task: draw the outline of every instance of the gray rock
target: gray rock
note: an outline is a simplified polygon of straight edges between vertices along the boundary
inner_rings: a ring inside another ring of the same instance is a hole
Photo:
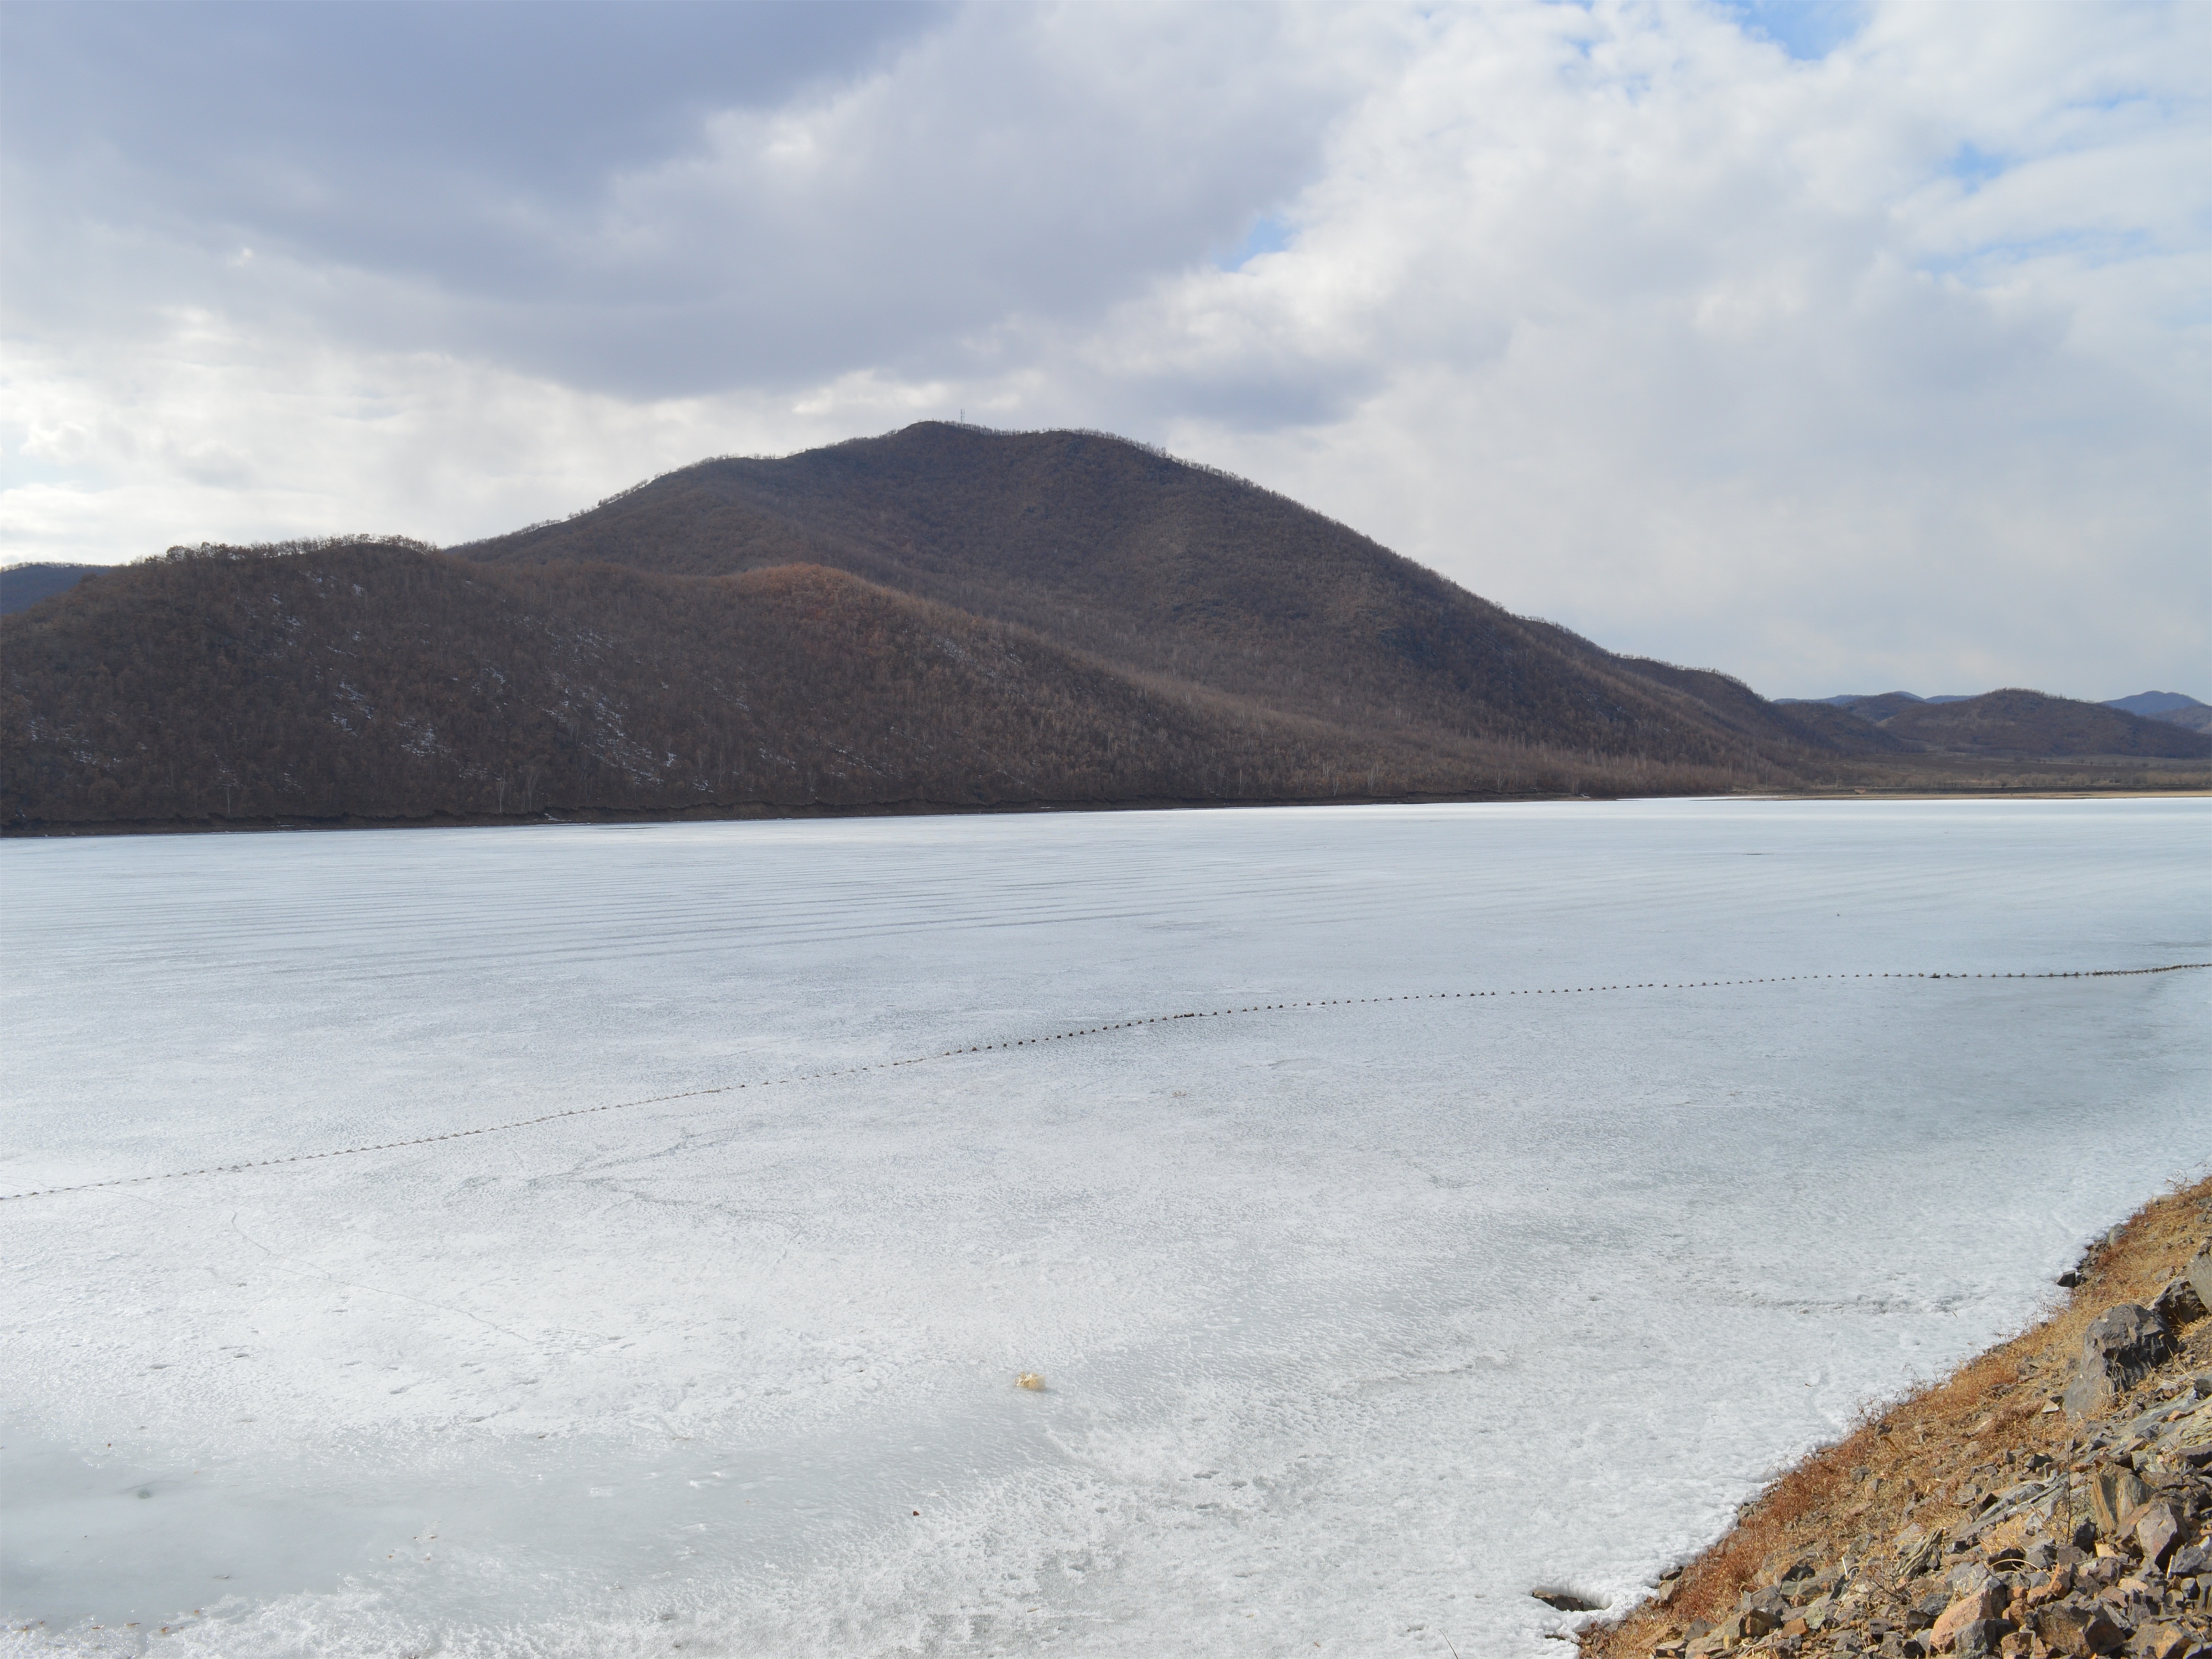
[[[1778,1587],[1766,1587],[1754,1591],[1744,1597],[1741,1604],[1744,1611],[1759,1613],[1771,1620],[1771,1624],[1778,1626],[1791,1616],[1792,1607],[1786,1592]]]
[[[2152,1304],[2152,1310],[2172,1327],[2191,1322],[2205,1316],[2206,1305],[2196,1287],[2187,1277],[2179,1277],[2166,1283]]]
[[[2077,1586],[2099,1590],[2108,1589],[2118,1582],[2128,1571],[2128,1562],[2123,1555],[2101,1555],[2081,1564],[2074,1575]]]
[[[1745,1641],[1758,1638],[1775,1627],[1760,1614],[1740,1612],[1729,1616],[1704,1638],[1705,1644],[1717,1644],[1722,1651],[1732,1650]]]
[[[2040,1609],[2034,1617],[2035,1632],[2048,1648],[2076,1659],[2111,1651],[2121,1645],[2126,1635],[2101,1607],[2069,1597],[2069,1601]]]
[[[1534,1598],[1561,1612],[1588,1612],[1601,1610],[1603,1604],[1589,1599],[1577,1591],[1565,1588],[1538,1588],[1529,1592]]]
[[[2140,1511],[2135,1522],[2134,1533],[2147,1564],[2162,1568],[2181,1538],[2182,1522],[2169,1504],[2161,1502],[2150,1504]]]
[[[2154,1497],[2153,1490],[2131,1471],[2124,1468],[2106,1467],[2094,1472],[2088,1493],[2091,1510],[2100,1533],[2108,1540],[2115,1540],[2134,1525],[2137,1512]]]
[[[1939,1651],[1952,1645],[1968,1624],[1998,1620],[2006,1610],[2010,1600],[2010,1587],[1993,1579],[1975,1590],[1957,1597],[1934,1622],[1929,1636],[1930,1644]]]
[[[1948,1576],[1948,1582],[1954,1595],[1961,1596],[1975,1594],[1990,1584],[1996,1576],[1988,1565],[1979,1561],[1968,1561],[1954,1569]]]
[[[1909,1547],[1900,1538],[1899,1553],[1901,1559],[1897,1577],[1899,1583],[1922,1574],[1939,1562],[1946,1539],[1944,1531],[1939,1528],[1914,1541]],[[1906,1537],[1919,1530],[1916,1526],[1907,1529]]]
[[[2162,1319],[2141,1305],[2123,1304],[2108,1309],[2094,1321],[2083,1335],[2082,1352],[2085,1358],[2096,1358],[2129,1371],[2134,1380],[2171,1357],[2174,1351],[2171,1331]]]
[[[2067,1415],[2077,1419],[2091,1416],[2112,1405],[2117,1391],[2111,1377],[2101,1367],[2092,1369],[2085,1367],[2078,1371],[2066,1389],[2062,1402]]]
[[[2184,1269],[2183,1276],[2196,1291],[2201,1304],[2209,1310],[2212,1310],[2212,1244],[2208,1244],[2198,1251]]]
[[[2097,1316],[2085,1333],[2075,1374],[2063,1401],[2069,1415],[2078,1418],[2107,1408],[2124,1389],[2172,1355],[2174,1347],[2167,1322],[2149,1309],[2136,1304],[2118,1304]]]
[[[2012,1633],[2018,1627],[2005,1620],[1996,1618],[1969,1622],[1958,1632],[1953,1649],[1960,1659],[1990,1659],[1999,1652],[2003,1638]]]

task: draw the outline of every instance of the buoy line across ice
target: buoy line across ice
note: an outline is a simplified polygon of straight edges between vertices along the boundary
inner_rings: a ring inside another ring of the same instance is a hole
[[[1008,1050],[1182,1021],[1272,1012],[1392,1003],[1666,990],[1694,990],[1828,981],[1921,980],[1951,981],[2045,981],[2142,976],[2212,968],[2212,962],[2193,962],[2128,969],[2064,970],[2016,973],[1874,972],[1775,975],[1717,981],[1692,981],[1492,990],[1401,994],[1363,998],[1309,999],[1140,1017],[1041,1036],[965,1046],[900,1059],[564,1109],[493,1124],[386,1142],[0,1194],[0,1203],[321,1161],[503,1133],[582,1116],[886,1070],[965,1055]]]

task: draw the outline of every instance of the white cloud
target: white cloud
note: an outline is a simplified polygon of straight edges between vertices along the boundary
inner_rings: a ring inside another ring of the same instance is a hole
[[[264,540],[363,529],[453,543],[563,514],[684,460],[719,453],[777,453],[850,434],[834,421],[798,417],[777,401],[750,394],[640,403],[434,353],[367,353],[296,339],[273,353],[264,334],[189,316],[157,345],[13,355],[0,393],[10,415],[4,440],[14,471],[30,474],[3,496],[9,556],[102,562],[147,556],[178,542]]]
[[[1698,12],[1460,13],[1410,73],[1348,122],[1301,209],[1296,251],[1251,283],[1196,273],[1158,305],[1175,322],[1124,321],[1139,341],[1182,343],[1208,380],[1237,373],[1223,343],[1264,339],[1243,361],[1273,374],[1301,347],[1316,377],[1383,366],[1345,416],[1295,434],[1180,422],[1170,441],[1287,489],[1513,607],[1552,615],[1610,645],[1726,667],[1778,694],[1905,684],[1967,690],[2002,681],[2111,696],[2144,678],[2204,687],[2208,638],[2203,221],[2203,13],[2130,15],[2122,54],[2087,14],[1911,8],[1819,64],[1795,64]],[[1978,192],[1959,189],[1948,168],[1970,137],[2022,159]],[[1936,27],[2038,37],[1986,51]]]
[[[434,198],[452,248],[337,241],[301,225],[300,198],[372,187],[342,173],[280,179],[268,204],[241,186],[198,240],[143,210],[114,170],[57,237],[62,258],[12,304],[0,508],[10,557],[126,557],[174,541],[370,526],[456,540],[568,511],[640,476],[714,453],[779,452],[936,416],[1127,430],[1281,488],[1514,608],[1553,617],[1611,646],[1729,668],[1771,694],[2024,683],[2100,696],[2160,685],[2212,697],[2207,386],[2208,19],[2204,8],[1884,7],[1823,58],[1796,59],[1717,9],[1601,5],[1449,9],[972,8],[834,74],[717,107],[647,155],[633,145],[586,184]]]

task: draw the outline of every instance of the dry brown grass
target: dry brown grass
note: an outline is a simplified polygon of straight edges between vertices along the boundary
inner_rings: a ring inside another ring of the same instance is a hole
[[[2057,1394],[2088,1322],[2115,1303],[2148,1303],[2212,1233],[2212,1177],[2171,1191],[2130,1218],[2084,1267],[2082,1280],[2054,1316],[1978,1357],[1946,1379],[1873,1412],[1845,1439],[1808,1457],[1753,1500],[1729,1533],[1687,1565],[1666,1604],[1647,1600],[1618,1623],[1591,1626],[1580,1638],[1583,1659],[1640,1659],[1668,1634],[1696,1620],[1722,1620],[1744,1592],[1799,1556],[1862,1558],[1912,1523],[1956,1528],[1965,1513],[1947,1500],[1946,1487],[1972,1468],[2035,1453],[2063,1459],[2076,1425],[2045,1406]],[[2189,1334],[2192,1350],[2212,1346],[2212,1320],[2198,1321]]]

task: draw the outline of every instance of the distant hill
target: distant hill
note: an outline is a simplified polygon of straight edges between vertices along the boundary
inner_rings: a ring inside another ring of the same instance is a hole
[[[2112,708],[2148,718],[2155,718],[2175,712],[2208,708],[2197,699],[2182,694],[2162,691],[2148,691],[2121,698],[2106,700],[2100,706]]]
[[[1951,703],[1913,702],[1893,708],[1888,698],[1866,699],[1852,706],[1850,713],[1873,720],[1878,729],[1927,750],[1988,757],[2123,757],[2182,759],[2212,757],[2212,737],[2105,706],[2047,696],[2030,690],[2005,689]]]
[[[1903,691],[1854,698],[1844,705],[1844,711],[1867,722],[1879,725],[1885,724],[1896,715],[1911,708],[1929,706],[1929,701]]]
[[[1779,704],[1802,720],[1809,708],[1830,708],[1844,711],[1899,738],[1902,748],[1927,747],[1958,753],[2051,757],[2093,754],[2117,756],[2166,756],[2160,739],[2075,715],[2039,715],[2024,726],[2008,726],[2006,742],[1993,747],[1990,731],[1973,722],[1897,719],[1914,708],[1983,702],[1988,696],[2043,696],[2036,692],[1921,697],[1906,691],[1872,695],[1845,694],[1811,702],[1784,699]],[[2203,733],[2212,731],[2212,708],[2176,692],[2148,692],[2093,705],[2066,699],[2045,699],[2075,709],[2104,708]],[[2108,741],[2121,747],[2081,748],[2081,742]],[[1934,734],[1927,744],[1921,743],[1922,734]]]
[[[49,597],[68,591],[86,577],[110,567],[46,562],[33,562],[0,567],[0,616],[15,614]]]
[[[2212,732],[2212,707],[2180,693],[2150,691],[2118,699],[2107,700],[2102,706],[2183,726],[2186,729],[2201,732]]]
[[[1826,706],[1849,708],[1863,702],[1885,702],[1894,707],[1919,702],[1942,703],[1967,701],[1972,694],[1946,694],[1923,697],[1907,691],[1898,690],[1884,694],[1843,694],[1821,699],[1778,699],[1780,704],[1793,707],[1804,702],[1814,702]]]

